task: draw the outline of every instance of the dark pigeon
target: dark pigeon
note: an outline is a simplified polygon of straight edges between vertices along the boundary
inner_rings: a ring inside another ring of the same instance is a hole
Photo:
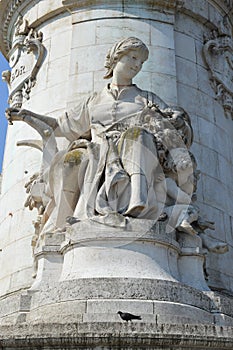
[[[141,320],[141,316],[137,316],[130,313],[129,313],[118,311],[117,313],[119,314],[122,319],[122,320],[127,321],[125,322],[132,321],[133,319],[137,320]]]
[[[66,223],[70,224],[71,225],[72,225],[80,221],[80,220],[76,218],[71,216],[67,216],[66,219]]]
[[[169,216],[165,213],[161,213],[158,219],[158,221],[163,221],[161,222],[165,221],[166,221],[166,220],[168,217]]]

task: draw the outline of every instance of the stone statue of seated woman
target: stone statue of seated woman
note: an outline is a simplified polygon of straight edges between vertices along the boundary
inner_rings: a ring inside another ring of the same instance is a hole
[[[177,199],[173,199],[173,205],[168,205],[168,195],[175,185],[186,198],[185,203],[179,204],[187,214],[192,200],[193,187],[183,190],[181,182],[174,178],[174,172],[167,172],[167,163],[170,156],[176,164],[176,150],[182,150],[184,156],[190,157],[188,150],[192,143],[193,133],[189,116],[183,109],[175,106],[169,106],[155,94],[141,89],[133,83],[133,79],[140,71],[149,54],[148,47],[139,39],[130,37],[115,44],[107,53],[105,65],[107,72],[103,78],[112,80],[102,91],[94,93],[83,101],[79,102],[75,108],[56,120],[52,117],[42,116],[27,110],[8,109],[6,114],[10,121],[23,120],[37,130],[43,138],[44,171],[28,184],[29,197],[26,204],[31,208],[39,206],[42,216],[40,232],[53,232],[64,229],[68,222],[91,220],[114,226],[123,225],[126,218],[157,221],[165,211],[169,217],[169,223],[176,222],[171,225],[174,229],[183,227],[174,216],[176,211]],[[61,135],[71,142],[67,150],[58,151],[56,140]],[[191,226],[186,225],[186,231],[191,232]],[[176,166],[176,176],[182,178],[182,171],[178,175]],[[194,172],[191,161],[190,175]],[[40,187],[40,195],[35,191]]]

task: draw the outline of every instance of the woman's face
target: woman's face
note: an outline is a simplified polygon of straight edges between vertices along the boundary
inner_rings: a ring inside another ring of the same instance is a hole
[[[130,50],[128,53],[121,57],[114,67],[113,72],[115,75],[119,75],[125,78],[129,79],[133,79],[141,69],[144,62],[143,59],[143,54],[142,50]]]

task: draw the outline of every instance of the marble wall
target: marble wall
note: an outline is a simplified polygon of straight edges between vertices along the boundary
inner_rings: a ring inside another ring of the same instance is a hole
[[[228,8],[227,1],[154,1],[119,1],[109,2],[85,1],[80,4],[71,0],[50,0],[13,3],[28,21],[30,25],[43,33],[43,44],[47,52],[42,65],[38,72],[36,84],[31,90],[30,99],[23,102],[23,107],[39,113],[56,117],[75,105],[76,101],[94,91],[101,89],[106,83],[102,78],[104,71],[103,67],[105,55],[114,42],[128,36],[137,36],[148,45],[150,52],[149,60],[144,65],[142,71],[135,81],[141,88],[151,90],[157,94],[170,104],[178,104],[186,109],[191,118],[194,131],[194,143],[191,150],[196,156],[201,174],[198,190],[198,203],[207,219],[215,221],[216,229],[212,234],[216,239],[229,243],[229,252],[223,255],[209,254],[207,261],[207,268],[209,275],[209,285],[215,288],[233,291],[233,273],[231,268],[233,257],[233,219],[232,215],[233,197],[232,163],[233,155],[232,137],[233,133],[233,121],[225,116],[222,104],[218,101],[210,80],[211,76],[203,56],[204,35],[210,35],[212,30],[218,28]],[[8,130],[4,163],[0,209],[0,266],[0,296],[30,286],[33,281],[31,240],[34,230],[32,221],[36,219],[36,210],[30,212],[22,206],[27,196],[25,192],[24,185],[35,172],[40,170],[41,153],[37,150],[24,147],[16,147],[16,142],[23,139],[39,137],[28,125],[15,123]],[[7,40],[12,40],[14,24],[17,16],[9,8],[5,0],[0,6],[3,11],[0,20],[8,27]],[[6,54],[7,48],[2,44],[1,50]],[[2,16],[11,13],[9,21]],[[61,148],[66,141],[61,140]]]

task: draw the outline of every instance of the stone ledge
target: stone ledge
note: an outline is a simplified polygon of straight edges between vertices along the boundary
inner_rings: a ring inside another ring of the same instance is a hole
[[[10,348],[12,350],[21,348],[26,349],[34,349],[37,347],[48,350],[57,349],[75,349],[79,346],[88,349],[110,349],[113,347],[128,349],[139,349],[147,347],[149,349],[172,349],[184,350],[201,349],[214,349],[218,350],[225,349],[232,349],[233,345],[232,331],[232,327],[221,327],[202,325],[185,325],[165,324],[157,325],[153,323],[149,324],[141,323],[124,323],[120,322],[110,323],[106,322],[102,323],[79,323],[65,324],[34,324],[9,327],[0,327],[0,333],[5,335],[0,337],[0,348],[6,350]]]
[[[122,1],[114,0],[108,1],[104,0],[100,1],[101,0],[78,0],[80,1],[74,0],[63,0],[63,5],[68,7],[69,8],[76,8],[80,9],[89,7],[93,6],[110,5],[112,6],[117,5],[122,7],[122,11],[127,6],[134,6],[140,4],[147,7],[149,6],[153,8],[156,6],[159,6],[165,9],[174,8],[181,6],[183,4],[183,0],[155,0],[152,2],[149,0],[133,0],[135,1],[129,0]]]
[[[212,308],[216,309],[211,298],[205,293],[183,284],[176,282],[160,280],[147,279],[137,278],[139,279],[129,278],[85,278],[77,280],[72,280],[60,282],[48,283],[41,285],[39,289],[34,291],[28,291],[33,294],[32,303],[35,307],[58,302],[77,300],[106,299],[121,299],[144,300],[151,300],[175,302],[194,306],[209,312]]]
[[[5,316],[14,315],[19,313],[20,312],[29,311],[30,309],[31,300],[31,296],[25,291],[21,294],[18,293],[6,296],[0,299],[0,319]]]

